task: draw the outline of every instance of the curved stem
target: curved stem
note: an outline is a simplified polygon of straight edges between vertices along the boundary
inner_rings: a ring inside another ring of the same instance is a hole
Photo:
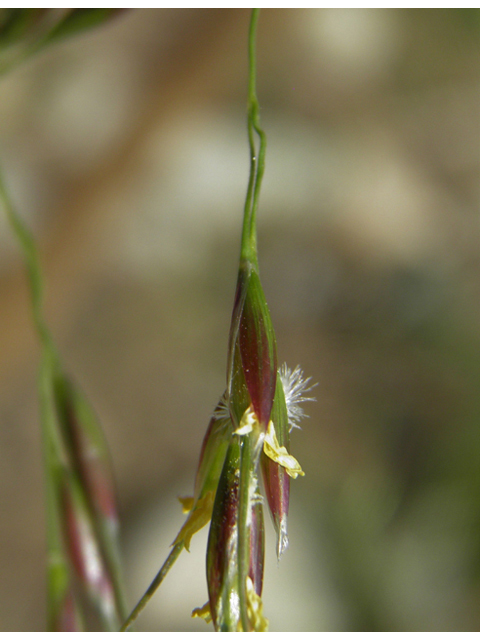
[[[34,323],[42,345],[47,352],[57,361],[56,350],[51,335],[44,318],[43,305],[43,284],[39,259],[35,242],[33,236],[24,224],[12,204],[4,183],[3,177],[0,171],[0,198],[3,204],[9,222],[23,252],[27,269],[31,292],[32,308]]]
[[[256,93],[256,33],[260,9],[252,9],[249,33],[248,47],[249,61],[248,106],[248,133],[250,153],[250,174],[244,211],[244,215],[241,248],[241,260],[252,262],[258,268],[257,251],[256,217],[262,180],[265,166],[266,136],[260,126],[259,105]],[[258,152],[255,143],[255,133],[259,138]]]
[[[46,496],[48,567],[48,606],[49,629],[54,629],[58,611],[62,606],[69,579],[69,572],[62,541],[62,519],[59,498],[60,477],[68,465],[65,458],[70,456],[65,449],[66,426],[58,418],[55,387],[55,380],[61,376],[61,367],[60,360],[44,316],[43,303],[43,279],[35,241],[33,236],[23,222],[12,203],[0,172],[0,202],[5,210],[9,222],[22,251],[27,269],[30,288],[33,320],[42,349],[42,361],[39,379],[39,391],[41,411],[41,424],[43,440]],[[102,526],[96,517],[86,486],[81,487],[86,491],[87,508],[96,538],[100,546],[102,558],[112,578],[112,584],[115,596],[115,605],[118,615],[118,620],[122,620],[127,614],[122,591],[119,566],[115,550],[108,545],[102,531]]]
[[[179,556],[184,547],[183,541],[182,541],[174,545],[170,553],[159,571],[145,593],[135,607],[120,629],[121,632],[127,631],[147,604]]]
[[[259,105],[256,93],[256,50],[255,46],[259,9],[252,9],[249,32],[248,44],[249,66],[248,101],[248,134],[250,154],[250,173],[245,204],[241,245],[241,262],[248,262],[258,270],[256,224],[256,215],[265,164],[266,137],[260,126]],[[184,546],[183,542],[178,542],[172,549],[166,560],[147,590],[119,631],[127,631],[147,604],[180,554]],[[240,573],[241,584],[240,593],[244,593],[246,577],[248,573],[248,547],[244,544],[240,544],[239,554],[241,558],[240,564],[241,568]],[[246,523],[248,516],[248,508],[249,504],[248,495],[244,492],[241,501],[241,519]],[[248,629],[248,621],[246,617],[246,602],[242,602],[241,610],[242,614],[242,626]],[[251,464],[249,447],[248,452],[244,452],[242,466],[247,467]],[[259,139],[258,152],[255,141],[255,133]]]
[[[60,365],[56,350],[43,313],[43,283],[39,259],[34,238],[22,221],[10,199],[0,171],[0,199],[10,224],[23,253],[27,269],[30,287],[33,321],[42,347],[42,360],[39,378],[39,389],[41,412],[41,422],[45,476],[48,568],[47,573],[48,584],[47,588],[48,630],[55,630],[68,586],[68,567],[61,538],[61,528],[56,501],[59,466],[62,448],[54,417],[53,378]]]

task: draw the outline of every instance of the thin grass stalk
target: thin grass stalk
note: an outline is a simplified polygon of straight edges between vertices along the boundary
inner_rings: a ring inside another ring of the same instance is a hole
[[[88,518],[89,536],[100,550],[102,579],[111,584],[115,595],[114,606],[118,622],[112,623],[111,606],[102,603],[102,593],[95,593],[95,588],[85,582],[81,587],[92,597],[106,631],[116,629],[126,614],[120,571],[116,535],[116,531],[108,531],[110,523],[105,523],[105,517],[96,506],[98,487],[92,487],[78,462],[81,458],[86,459],[79,442],[71,439],[71,425],[59,409],[59,403],[62,399],[59,393],[59,384],[64,386],[68,384],[63,373],[59,357],[45,319],[43,309],[43,281],[35,241],[15,210],[9,197],[3,179],[0,173],[0,198],[11,226],[24,255],[30,287],[33,321],[42,348],[42,360],[39,378],[39,388],[45,476],[47,536],[47,617],[49,630],[58,630],[59,621],[62,617],[62,607],[69,605],[73,581],[72,570],[78,564],[73,557],[69,529],[65,525],[64,495],[80,493],[82,504],[86,505],[82,515],[74,510],[72,518]],[[82,439],[87,436],[84,430],[88,427],[90,439],[93,434],[93,444],[100,442],[100,427],[92,421],[87,425],[80,420],[76,429]],[[73,422],[81,417],[72,405]]]
[[[240,258],[241,264],[249,265],[248,272],[253,268],[258,271],[258,265],[256,239],[256,212],[258,208],[260,189],[264,171],[265,161],[266,137],[259,123],[259,106],[256,94],[256,49],[255,44],[258,20],[260,9],[252,9],[248,38],[248,72],[249,76],[248,89],[248,104],[247,117],[250,158],[250,173],[244,210]],[[177,537],[169,556],[144,594],[119,630],[127,631],[146,606],[164,579],[185,546],[184,540]],[[232,376],[236,351],[235,339],[230,339],[227,370],[227,395],[233,386]],[[240,553],[243,579],[247,579],[250,549],[241,542]],[[241,497],[240,518],[245,527],[248,517],[249,501],[246,494]],[[246,288],[241,288],[240,275],[236,293],[240,292],[240,299],[236,299],[235,306],[241,309],[245,301]],[[229,336],[237,334],[239,330],[240,314],[236,320],[234,306],[233,323]],[[243,455],[244,465],[251,464],[250,455]],[[255,144],[255,133],[259,138],[259,144],[258,155]],[[248,628],[247,620],[244,616],[242,621],[244,628]],[[242,611],[247,610],[245,601],[242,607]],[[215,468],[222,469],[218,465],[218,460]],[[214,483],[219,483],[217,478]]]

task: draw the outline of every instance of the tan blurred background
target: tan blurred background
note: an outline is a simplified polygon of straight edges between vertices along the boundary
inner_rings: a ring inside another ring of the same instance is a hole
[[[277,567],[270,529],[264,594],[265,612],[274,631],[427,631],[480,629],[480,189],[480,18],[477,10],[316,10],[264,10],[260,19],[258,39],[258,92],[268,141],[266,174],[259,218],[260,269],[276,330],[280,360],[301,367],[318,385],[302,430],[294,432],[291,445],[307,474],[292,484],[290,548]],[[0,159],[16,204],[38,239],[47,280],[49,321],[68,368],[89,397],[103,423],[112,451],[118,485],[129,599],[132,606],[155,575],[183,519],[176,497],[191,491],[198,452],[209,415],[224,387],[227,339],[235,282],[248,162],[246,130],[246,49],[248,10],[155,10],[125,12],[105,26],[52,47],[0,81]],[[36,378],[40,354],[29,316],[29,302],[22,260],[2,213],[0,227],[0,631],[42,630],[45,626],[45,535]],[[207,600],[204,572],[205,530],[175,567],[138,625],[138,630],[209,630],[203,621],[190,619],[190,611]]]

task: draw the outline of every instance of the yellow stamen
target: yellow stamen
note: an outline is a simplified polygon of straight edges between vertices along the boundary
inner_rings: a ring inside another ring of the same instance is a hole
[[[244,413],[241,419],[239,426],[234,433],[238,435],[245,435],[251,432],[254,427],[258,425],[258,420],[256,415],[250,406]]]
[[[192,615],[191,613],[192,618],[197,617],[204,619],[206,623],[212,622],[212,618],[210,610],[210,605],[208,601],[206,604],[199,608],[195,608],[192,612]]]
[[[210,521],[213,509],[215,495],[215,491],[209,491],[201,498],[197,502],[194,508],[189,511],[189,515],[173,543],[173,545],[183,541],[185,547],[189,552],[190,543],[192,536]]]
[[[179,497],[178,499],[182,505],[182,512],[185,514],[189,513],[192,509],[194,504],[194,498],[192,497]]]
[[[305,475],[298,461],[291,455],[290,455],[285,447],[279,445],[275,432],[274,426],[272,421],[270,421],[267,432],[265,436],[263,449],[266,455],[278,464],[285,468],[286,472],[293,478],[295,478],[299,475]]]

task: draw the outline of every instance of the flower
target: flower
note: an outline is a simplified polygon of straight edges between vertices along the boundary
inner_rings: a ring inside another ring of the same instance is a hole
[[[306,399],[301,394],[308,389],[298,366],[292,373],[285,365],[278,371],[275,335],[255,263],[243,260],[239,272],[230,332],[226,391],[214,412],[203,444],[193,499],[181,501],[191,511],[174,544],[183,540],[187,549],[192,534],[211,517],[207,554],[207,579],[209,602],[204,607],[194,610],[193,615],[212,621],[216,630],[229,631],[264,631],[269,626],[263,615],[261,596],[263,582],[264,542],[263,499],[259,492],[258,472],[261,465],[268,503],[277,533],[277,552],[279,557],[288,544],[286,523],[289,503],[289,479],[305,474],[298,462],[288,451],[290,432],[304,414],[297,404]]]
[[[290,377],[286,375],[288,368],[284,364],[278,373],[276,392],[272,414],[272,420],[269,425],[264,443],[264,449],[261,461],[262,471],[267,500],[277,535],[277,557],[279,558],[288,546],[287,525],[290,491],[290,477],[295,478],[299,475],[303,475],[303,471],[295,458],[289,454],[291,423],[289,416],[296,413],[299,409],[291,403],[303,401],[302,395],[291,393]],[[301,371],[298,366],[295,370],[301,378]]]
[[[278,371],[275,334],[259,275],[257,251],[256,217],[261,184],[265,166],[266,139],[259,122],[259,108],[255,86],[255,37],[259,9],[254,9],[251,16],[249,39],[249,80],[248,125],[250,152],[250,174],[245,205],[238,276],[230,329],[227,365],[227,384],[224,400],[229,415],[225,418],[231,427],[225,459],[218,481],[213,508],[207,548],[207,579],[209,602],[204,607],[194,610],[193,615],[211,619],[217,631],[266,631],[269,624],[264,617],[261,596],[263,581],[264,539],[263,500],[259,492],[259,469],[261,465],[268,503],[277,533],[277,554],[281,554],[287,545],[286,520],[288,511],[290,478],[304,475],[299,463],[288,451],[291,427],[296,426],[304,411],[297,404],[303,401],[302,392],[307,391],[300,369]],[[258,150],[255,141],[255,133],[259,139]],[[218,441],[213,447],[221,447]]]

